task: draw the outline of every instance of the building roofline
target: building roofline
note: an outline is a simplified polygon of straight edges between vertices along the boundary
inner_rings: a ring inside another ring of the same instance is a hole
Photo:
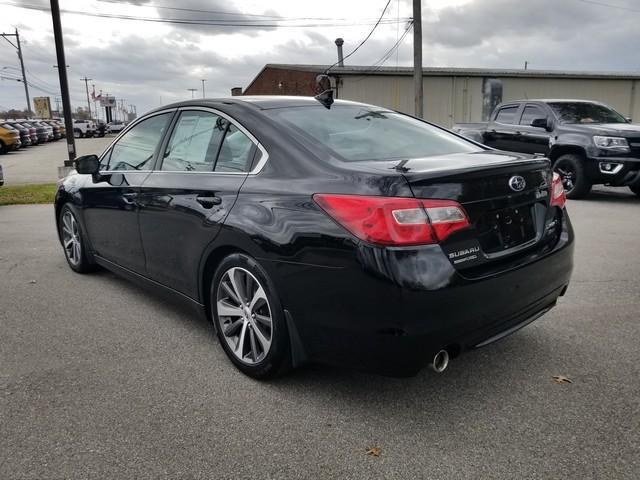
[[[428,76],[495,77],[548,78],[612,79],[627,79],[640,80],[640,72],[600,71],[578,71],[514,69],[472,68],[444,67],[426,67],[422,69],[424,76]],[[335,75],[363,75],[384,76],[394,75],[408,76],[413,75],[413,67],[381,67],[359,66],[347,66],[343,67],[333,67],[328,74]],[[319,73],[323,73],[330,65],[280,64],[266,64],[260,72],[249,85],[253,84],[256,78],[267,68],[293,70]]]

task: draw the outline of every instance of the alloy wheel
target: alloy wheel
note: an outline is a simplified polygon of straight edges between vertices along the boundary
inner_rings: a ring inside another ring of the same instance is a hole
[[[82,251],[80,235],[78,224],[73,214],[69,211],[65,211],[62,217],[62,236],[65,253],[70,263],[75,266],[79,265],[81,261],[81,255]]]
[[[563,161],[559,161],[555,166],[554,171],[560,175],[565,190],[568,194],[574,187],[577,179],[577,173],[573,165],[569,162]]]
[[[228,346],[236,358],[242,362],[249,365],[260,363],[268,354],[272,343],[273,333],[273,324],[271,310],[264,288],[253,274],[241,267],[233,267],[226,271],[220,280],[217,291],[217,311],[219,327]]]

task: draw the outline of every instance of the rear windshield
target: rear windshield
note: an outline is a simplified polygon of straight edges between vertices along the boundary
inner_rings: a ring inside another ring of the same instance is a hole
[[[410,117],[386,110],[359,106],[333,106],[330,110],[319,105],[315,107],[298,107],[275,109],[266,112],[276,120],[285,123],[346,161],[409,159],[468,152],[481,151],[480,147],[446,131]]]
[[[627,123],[625,118],[617,112],[608,107],[603,105],[585,102],[551,102],[549,105],[559,118],[561,122],[571,124],[594,124],[617,123]]]

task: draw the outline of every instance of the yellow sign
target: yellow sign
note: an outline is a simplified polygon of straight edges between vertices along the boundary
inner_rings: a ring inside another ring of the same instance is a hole
[[[34,108],[36,117],[46,119],[51,118],[51,112],[50,97],[34,97],[33,101],[34,103]]]

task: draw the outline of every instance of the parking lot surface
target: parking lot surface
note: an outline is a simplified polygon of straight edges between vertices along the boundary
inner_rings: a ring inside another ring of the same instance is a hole
[[[568,202],[577,235],[574,277],[567,294],[550,313],[519,332],[495,344],[455,359],[445,373],[438,375],[426,370],[414,378],[395,379],[323,367],[307,367],[279,380],[263,383],[242,376],[227,360],[209,324],[163,298],[104,271],[88,275],[76,275],[67,267],[55,233],[51,206],[0,207],[0,479],[119,478],[201,478],[570,479],[636,479],[640,477],[640,271],[638,252],[640,200],[623,190],[600,189],[584,200]],[[554,383],[556,374],[569,378],[572,383]],[[367,455],[369,447],[379,447],[379,456]]]
[[[57,168],[61,166],[68,157],[66,138],[56,141],[28,147],[15,151],[0,156],[0,165],[2,166],[6,185],[51,183],[55,183],[58,179],[58,173]],[[108,135],[100,138],[91,138],[75,139],[77,155],[100,154],[116,136]]]

